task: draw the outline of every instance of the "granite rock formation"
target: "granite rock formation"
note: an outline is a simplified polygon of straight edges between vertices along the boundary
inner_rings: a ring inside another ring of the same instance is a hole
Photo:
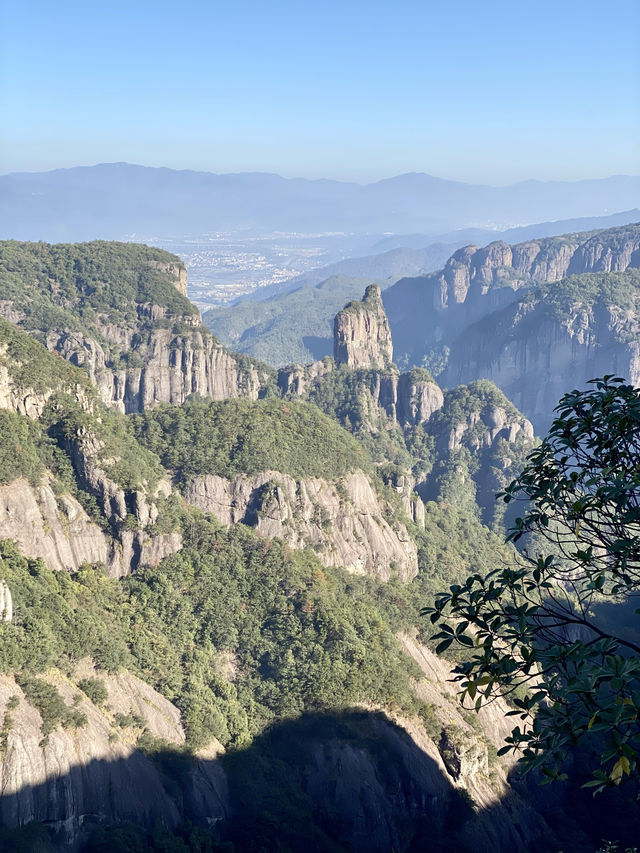
[[[394,571],[404,579],[409,579],[417,573],[417,554],[416,547],[403,523],[395,518],[391,507],[377,496],[369,480],[362,471],[357,471],[334,483],[316,478],[296,480],[277,471],[267,471],[255,476],[241,475],[232,481],[216,475],[197,476],[191,479],[184,492],[187,502],[203,511],[212,513],[226,526],[241,522],[253,526],[260,535],[270,538],[279,537],[293,547],[314,549],[322,563],[328,566],[342,566],[355,573],[371,573],[386,581]]]
[[[346,364],[349,368],[382,369],[388,368],[393,360],[391,334],[387,317],[382,304],[380,288],[376,285],[369,285],[365,292],[364,299],[360,302],[355,301],[350,303],[336,315],[334,322],[334,358],[337,365]]]
[[[120,728],[115,721],[116,714],[138,716],[149,734],[162,739],[170,746],[181,746],[185,739],[178,709],[141,680],[123,670],[116,675],[98,674],[108,690],[108,701],[99,708],[79,691],[78,682],[94,673],[89,661],[82,661],[69,679],[56,671],[47,672],[45,680],[54,686],[67,705],[86,716],[87,724],[79,728],[57,728],[43,740],[40,713],[28,703],[22,689],[11,676],[0,675],[0,716],[4,721],[4,738],[0,755],[0,825],[7,828],[22,826],[33,821],[41,822],[55,830],[65,849],[76,849],[87,828],[98,823],[138,822],[151,828],[155,823],[174,828],[185,817],[213,823],[226,817],[228,796],[223,772],[210,760],[197,762],[191,777],[191,788],[178,798],[153,761],[135,747],[141,727]],[[208,757],[216,754],[215,743],[207,752]],[[189,812],[192,803],[199,804],[194,814]],[[73,704],[79,694],[81,702]]]
[[[106,326],[102,330],[105,338],[119,347],[120,351],[127,354],[127,364],[116,364],[101,342],[77,332],[66,330],[51,332],[46,337],[46,347],[87,371],[103,402],[125,413],[139,412],[157,403],[182,404],[191,393],[217,400],[233,397],[246,397],[257,399],[268,378],[266,371],[251,363],[241,366],[236,358],[217,342],[205,328],[185,317],[185,329],[153,329],[143,334],[136,329],[122,330]]]
[[[554,408],[561,396],[572,388],[583,387],[594,377],[613,374],[627,378],[633,385],[640,385],[640,302],[635,310],[600,303],[584,304],[579,299],[563,313],[551,310],[543,294],[535,291],[531,296],[490,315],[470,328],[456,340],[452,347],[448,365],[442,377],[445,384],[453,385],[470,381],[480,376],[488,378],[501,388],[510,400],[532,420],[538,432],[545,433],[552,419]]]
[[[454,253],[440,272],[424,277],[401,280],[384,293],[384,303],[393,333],[399,363],[420,364],[425,356],[433,359],[435,350],[441,357],[443,348],[451,346],[452,338],[488,314],[513,302],[524,292],[545,283],[558,281],[567,276],[589,272],[618,272],[640,266],[640,225],[631,225],[595,232],[587,232],[530,241],[512,246],[499,240],[483,248],[469,246]]]

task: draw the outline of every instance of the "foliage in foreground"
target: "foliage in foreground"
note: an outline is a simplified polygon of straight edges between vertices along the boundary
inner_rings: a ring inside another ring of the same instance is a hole
[[[534,535],[551,550],[551,555],[523,553],[522,565],[474,575],[437,598],[435,608],[428,608],[433,623],[440,623],[440,652],[456,643],[468,649],[471,656],[456,669],[465,695],[475,701],[477,708],[494,694],[527,690],[512,698],[523,725],[515,728],[502,751],[520,750],[527,770],[539,767],[550,778],[562,777],[561,765],[577,743],[584,742],[600,754],[589,785],[599,790],[638,773],[640,758],[640,646],[626,636],[603,629],[594,610],[601,601],[624,601],[640,592],[640,390],[610,376],[593,382],[593,389],[571,392],[562,398],[548,436],[530,455],[524,472],[503,494],[506,503],[521,497],[530,502],[509,536],[514,541]]]

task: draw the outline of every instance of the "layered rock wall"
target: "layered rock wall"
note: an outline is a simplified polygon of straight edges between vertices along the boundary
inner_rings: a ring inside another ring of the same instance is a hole
[[[45,478],[35,487],[22,478],[0,487],[0,538],[13,539],[24,555],[33,558],[42,558],[48,567],[54,570],[78,571],[83,565],[104,564],[112,576],[122,576],[142,565],[157,565],[161,559],[180,549],[183,539],[177,534],[149,535],[144,528],[110,534],[89,517],[78,501],[69,494],[55,494],[50,479]],[[124,495],[115,490],[112,496],[115,506]],[[115,524],[115,509],[110,516]]]
[[[417,554],[416,547],[403,524],[394,518],[389,506],[378,498],[365,474],[358,470],[335,484],[316,478],[297,480],[278,472],[268,471],[255,476],[241,475],[232,481],[215,475],[198,476],[189,481],[184,494],[188,503],[214,515],[226,526],[241,522],[253,526],[260,535],[270,538],[281,538],[294,548],[311,547],[326,566],[342,566],[355,573],[371,573],[387,580],[394,571],[407,580],[417,574]]]
[[[614,272],[640,266],[640,225],[631,225],[609,230],[536,240],[511,246],[499,240],[483,248],[468,246],[454,253],[441,272],[425,277],[402,280],[384,292],[384,302],[393,332],[399,362],[419,364],[425,355],[432,356],[434,348],[439,351],[452,345],[453,338],[471,324],[515,301],[523,290],[558,281],[569,275],[590,272]]]
[[[597,305],[587,308],[578,305],[562,317],[548,310],[543,301],[535,300],[518,303],[505,309],[492,320],[490,330],[484,322],[472,327],[458,340],[443,378],[445,384],[452,385],[468,382],[479,376],[488,378],[501,388],[509,399],[531,419],[537,431],[543,435],[550,424],[555,406],[562,395],[572,388],[583,387],[592,378],[612,373],[627,378],[635,385],[640,385],[640,320],[635,312]]]
[[[58,727],[43,740],[40,713],[29,704],[22,690],[11,676],[0,675],[0,718],[5,721],[2,748],[0,752],[0,825],[7,828],[23,826],[33,821],[43,823],[52,828],[66,849],[73,849],[86,830],[99,823],[135,822],[151,829],[156,824],[173,828],[185,818],[212,824],[225,818],[228,797],[224,775],[208,761],[194,765],[191,782],[193,797],[185,789],[179,798],[153,761],[136,748],[136,740],[142,728],[121,728],[115,722],[116,713],[139,716],[150,734],[176,746],[182,745],[185,739],[178,709],[145,683],[124,671],[116,675],[99,672],[108,692],[107,702],[99,708],[80,692],[77,684],[82,678],[94,674],[85,662],[70,679],[53,670],[43,677],[57,689],[69,708],[86,715],[87,725],[76,729]],[[190,813],[189,805],[195,801],[201,805],[195,813]]]
[[[268,378],[267,374],[254,366],[241,367],[235,358],[202,328],[198,326],[185,333],[176,333],[169,329],[155,329],[143,335],[134,330],[118,332],[118,347],[126,354],[128,363],[114,364],[111,356],[98,341],[77,332],[66,331],[48,333],[46,340],[47,347],[87,371],[103,402],[125,413],[140,412],[158,403],[182,404],[192,393],[215,400],[239,397],[257,399]],[[113,338],[117,336],[108,329],[104,329]]]

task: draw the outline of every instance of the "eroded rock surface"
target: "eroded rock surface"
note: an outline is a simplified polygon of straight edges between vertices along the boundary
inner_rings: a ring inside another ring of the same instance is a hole
[[[500,387],[511,401],[532,420],[538,432],[544,433],[549,426],[554,408],[561,396],[571,388],[582,387],[592,378],[609,374],[625,377],[635,385],[640,385],[640,317],[636,312],[597,304],[585,307],[578,303],[564,315],[551,311],[542,299],[533,298],[507,307],[496,316],[473,326],[456,342],[443,380],[451,385],[469,381],[478,376],[486,377]]]
[[[370,285],[366,290],[363,302],[352,302],[336,315],[334,323],[334,357],[337,365],[343,364],[355,368],[388,368],[393,360],[391,334],[387,317],[382,304],[380,288],[376,285]]]
[[[0,823],[5,827],[18,827],[33,821],[43,822],[57,832],[61,841],[73,847],[82,837],[83,831],[96,823],[136,822],[151,828],[156,824],[173,827],[186,817],[213,824],[224,819],[227,811],[227,790],[223,774],[195,764],[189,785],[180,798],[155,763],[135,747],[142,729],[135,725],[122,728],[117,724],[115,714],[138,715],[150,734],[178,747],[185,742],[178,710],[162,696],[131,674],[122,672],[117,675],[99,674],[108,691],[108,700],[99,708],[78,690],[77,682],[94,672],[85,661],[70,679],[53,670],[42,677],[55,686],[67,705],[86,716],[86,725],[76,728],[57,728],[43,740],[40,713],[27,702],[25,695],[12,677],[0,675],[0,718],[5,721],[6,736],[0,756]],[[17,707],[9,707],[13,696],[19,701]],[[74,705],[74,698],[79,695],[81,700]]]
[[[191,318],[184,318],[193,327],[183,332],[176,332],[171,329],[155,329],[141,334],[137,329],[121,330],[106,326],[102,328],[103,334],[127,354],[130,364],[116,365],[100,342],[77,332],[64,330],[48,333],[46,340],[47,347],[87,371],[103,402],[127,413],[140,412],[158,403],[181,404],[191,393],[217,400],[238,397],[257,398],[268,377],[266,373],[253,365],[243,366],[202,327]]]
[[[527,242],[511,246],[499,240],[483,248],[469,246],[455,252],[440,272],[424,277],[401,280],[384,293],[384,303],[393,332],[399,362],[420,364],[424,355],[452,345],[452,339],[471,324],[515,301],[521,293],[546,283],[557,282],[567,276],[589,272],[617,272],[640,265],[640,224],[600,231],[572,234]],[[486,378],[486,374],[475,372],[471,378]]]
[[[257,475],[241,475],[232,481],[216,475],[197,476],[191,479],[184,492],[187,502],[206,512],[212,513],[224,524],[246,523],[254,527],[260,535],[270,538],[278,537],[297,548],[311,547],[326,566],[342,566],[355,573],[369,572],[386,579],[395,571],[407,579],[417,573],[417,550],[403,523],[394,518],[389,506],[377,496],[365,474],[360,470],[348,475],[335,484],[319,478],[307,478],[299,480],[275,471],[267,471]]]

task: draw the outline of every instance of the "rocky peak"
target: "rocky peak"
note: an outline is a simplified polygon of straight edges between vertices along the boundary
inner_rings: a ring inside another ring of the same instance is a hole
[[[351,368],[384,369],[391,365],[393,356],[391,334],[388,320],[382,302],[380,288],[376,285],[369,285],[361,302],[353,301],[336,315],[334,323],[334,357],[337,365],[345,364]]]

